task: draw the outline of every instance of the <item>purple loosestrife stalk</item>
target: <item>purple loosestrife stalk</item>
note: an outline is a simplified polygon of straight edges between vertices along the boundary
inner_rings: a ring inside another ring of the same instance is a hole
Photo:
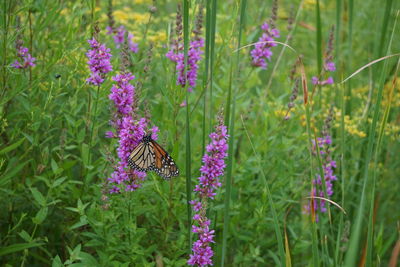
[[[112,86],[109,98],[114,102],[115,112],[111,125],[115,128],[115,132],[110,131],[106,133],[106,138],[118,138],[118,145],[117,152],[119,160],[114,167],[114,171],[108,179],[108,183],[110,187],[110,193],[119,193],[123,190],[129,191],[133,191],[140,187],[140,182],[146,177],[146,173],[133,170],[128,166],[128,158],[131,152],[139,143],[145,134],[147,126],[147,121],[144,117],[138,120],[133,119],[134,110],[135,87],[129,82],[135,78],[130,72],[115,75],[112,79],[117,83]],[[157,140],[158,127],[152,127],[152,139]]]
[[[125,38],[127,38],[127,42],[129,50],[134,53],[138,53],[138,44],[133,41],[134,36],[132,33],[128,32],[127,31],[123,25],[122,25],[115,29],[114,29],[110,26],[107,27],[107,34],[112,35],[117,48],[121,48],[125,42]]]
[[[92,40],[87,40],[91,48],[86,54],[88,59],[87,63],[88,63],[91,74],[87,81],[90,84],[97,85],[97,86],[101,85],[104,81],[105,76],[108,72],[112,71],[112,66],[110,62],[111,57],[110,50],[104,44],[100,44],[95,38],[90,39]]]
[[[29,52],[28,48],[22,46],[22,40],[18,41],[17,42],[17,47],[16,45],[17,51],[17,57],[21,60],[15,60],[15,62],[11,64],[11,66],[17,69],[25,69],[29,67],[34,67],[36,58],[32,57],[30,53]]]
[[[313,181],[313,189],[311,193],[311,197],[317,196],[318,197],[323,197],[329,199],[333,194],[333,181],[337,180],[337,178],[333,173],[336,166],[336,162],[332,159],[331,155],[330,146],[332,144],[332,140],[330,135],[325,136],[317,139],[317,141],[322,161],[323,172],[325,181],[326,191],[326,196],[322,184],[323,181],[319,173]],[[326,201],[321,199],[314,199],[310,204],[314,204],[313,209],[315,212],[319,211],[323,213],[327,211],[326,206]],[[315,142],[314,142],[314,149],[316,152]],[[310,210],[310,208],[307,209]]]
[[[270,26],[266,21],[261,27],[263,33],[256,44],[254,48],[251,52],[252,60],[252,65],[256,67],[260,67],[262,69],[267,69],[267,60],[270,60],[273,53],[272,52],[271,48],[278,44],[272,42],[277,38],[280,37],[279,30],[275,28]]]
[[[317,138],[317,145],[313,139],[313,149],[315,156],[318,150],[316,146],[318,146],[320,155],[322,162],[322,166],[323,170],[324,180],[322,178],[319,171],[316,175],[316,177],[313,181],[313,188],[311,193],[311,197],[315,196],[330,199],[334,192],[333,189],[333,182],[337,180],[337,176],[334,175],[334,170],[336,167],[336,161],[333,160],[331,151],[332,139],[328,132],[330,127],[330,124],[332,120],[332,109],[325,121],[324,128],[322,132],[323,137]],[[312,199],[306,209],[309,213],[312,209],[316,214],[318,211],[323,213],[327,211],[326,206],[326,201],[321,199]],[[325,183],[326,193],[325,195],[323,184],[322,184],[325,179]],[[319,216],[316,216],[317,221]]]
[[[202,175],[198,178],[199,184],[195,187],[194,191],[198,198],[190,202],[196,215],[192,216],[195,223],[192,227],[192,231],[198,235],[198,240],[193,243],[192,252],[188,261],[189,265],[205,266],[213,264],[212,261],[213,252],[210,245],[214,242],[214,230],[209,229],[211,221],[206,217],[207,203],[209,199],[214,199],[216,189],[221,186],[219,179],[223,174],[226,165],[224,160],[227,156],[227,152],[228,146],[227,141],[228,137],[227,132],[227,128],[221,123],[216,127],[216,131],[210,134],[211,142],[206,148],[206,153],[203,157],[203,165],[200,169]]]
[[[333,52],[334,32],[334,27],[332,27],[330,32],[329,37],[327,48],[325,52],[324,65],[324,67],[323,72],[327,74],[330,72],[334,72],[336,69],[335,64],[333,61]],[[318,77],[314,76],[312,78],[312,83],[315,85],[326,85],[333,84],[334,82],[333,77],[329,76],[324,80],[320,80]]]
[[[197,16],[196,25],[193,31],[194,36],[189,45],[188,56],[188,63],[186,76],[185,73],[184,54],[183,50],[182,25],[182,16],[180,12],[180,6],[178,6],[178,9],[176,21],[176,31],[177,39],[173,41],[171,46],[171,50],[167,52],[166,57],[172,61],[176,63],[177,79],[177,85],[186,86],[187,82],[189,86],[188,89],[191,93],[196,85],[198,74],[199,65],[198,64],[202,57],[203,53],[202,49],[204,46],[204,38],[201,37],[202,21],[202,8],[201,6]]]

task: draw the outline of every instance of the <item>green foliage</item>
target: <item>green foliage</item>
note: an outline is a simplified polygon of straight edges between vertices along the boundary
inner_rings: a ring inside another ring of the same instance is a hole
[[[106,32],[108,0],[72,1],[26,0],[1,2],[0,148],[0,266],[186,266],[191,242],[191,209],[187,202],[196,184],[202,157],[218,112],[223,109],[230,136],[226,176],[208,212],[215,230],[214,259],[215,266],[337,266],[354,266],[363,261],[369,266],[386,266],[399,236],[397,230],[400,183],[398,179],[400,143],[399,112],[399,56],[393,56],[362,71],[345,83],[340,82],[364,65],[382,56],[399,53],[399,1],[386,0],[384,5],[378,1],[279,1],[277,27],[282,32],[278,42],[287,42],[295,51],[279,45],[272,48],[274,53],[265,71],[251,67],[250,47],[243,47],[257,41],[260,35],[260,25],[271,16],[271,1],[217,1],[213,0],[193,1],[112,1],[116,23],[125,25],[139,43],[139,53],[130,55],[130,70],[136,77],[139,117],[150,115],[152,123],[160,128],[160,141],[175,159],[181,170],[181,177],[166,181],[150,173],[139,190],[110,196],[104,186],[112,170],[110,159],[116,157],[117,141],[105,138],[111,116],[109,94],[112,83],[111,76],[118,73],[120,62],[119,50]],[[182,4],[186,52],[196,12],[203,3],[205,16],[204,23],[205,53],[200,65],[198,85],[192,93],[176,85],[175,66],[165,56],[170,44],[168,38],[174,35],[174,16],[178,2]],[[331,199],[345,209],[346,215],[332,205],[313,222],[304,209],[315,175],[321,172],[321,157],[314,157],[311,142],[320,136],[327,113],[332,106],[334,120],[331,127],[333,157],[338,166],[334,174],[338,176]],[[101,30],[98,38],[112,49],[114,70],[99,89],[86,84],[89,71],[86,63],[87,39],[91,38],[95,20]],[[311,77],[320,75],[330,27],[335,24],[334,59],[337,69],[334,75],[335,85],[312,88]],[[301,54],[309,93],[300,87],[294,110],[287,109],[293,83],[289,78],[292,66]],[[10,64],[16,59],[15,41],[21,38],[37,60],[34,68],[21,70],[12,68]],[[293,29],[286,29],[289,16],[297,13]],[[157,11],[150,15],[148,7],[156,4]],[[149,63],[149,43],[154,45]],[[303,101],[306,92],[308,97],[307,106]],[[185,99],[188,105],[180,106]]]

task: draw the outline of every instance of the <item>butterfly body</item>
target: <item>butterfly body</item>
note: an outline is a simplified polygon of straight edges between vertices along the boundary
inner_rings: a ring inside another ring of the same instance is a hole
[[[170,179],[171,177],[179,175],[179,170],[173,159],[169,155],[160,145],[151,138],[151,135],[146,135],[130,154],[128,161],[129,165],[134,169],[142,172],[155,171],[157,174],[166,179]]]

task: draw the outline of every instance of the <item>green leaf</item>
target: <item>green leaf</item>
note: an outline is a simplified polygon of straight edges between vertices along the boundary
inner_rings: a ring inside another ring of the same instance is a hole
[[[26,138],[21,138],[21,139],[13,144],[10,145],[6,147],[1,150],[0,151],[0,155],[7,153],[15,149],[21,145],[25,139]]]
[[[77,136],[77,141],[78,143],[82,143],[84,140],[86,133],[86,131],[84,127],[82,127],[82,128],[79,132]]]
[[[89,147],[87,144],[83,143],[81,147],[81,157],[85,166],[89,165],[88,164]]]
[[[70,259],[73,260],[79,259],[79,255],[81,251],[81,244],[78,244],[73,250],[70,254]]]
[[[62,262],[59,256],[58,255],[53,259],[52,263],[52,267],[59,267],[64,266],[62,263]]]
[[[30,160],[28,160],[24,162],[15,166],[16,165],[8,166],[8,167],[4,174],[0,176],[0,187],[2,187],[10,182],[12,178],[15,178],[16,176],[29,161],[30,163]],[[11,165],[10,163],[9,165]]]
[[[85,215],[81,217],[79,222],[76,223],[69,228],[72,230],[88,224],[88,221],[86,216]]]
[[[57,173],[57,171],[59,168],[57,164],[54,159],[51,159],[51,167],[54,173]]]
[[[24,230],[22,230],[19,234],[19,236],[23,239],[25,240],[23,241],[31,242],[31,238],[32,239],[30,235]]]
[[[42,194],[34,187],[32,188],[30,188],[30,189],[35,200],[38,204],[42,206],[46,206],[46,200]]]
[[[26,249],[43,245],[45,243],[18,243],[20,244],[15,244],[5,247],[0,248],[0,256],[2,256],[20,251]]]
[[[68,177],[61,177],[54,181],[52,186],[53,188],[58,186],[62,184],[67,178]]]
[[[85,264],[85,266],[99,266],[99,264],[95,258],[90,254],[85,252],[80,252],[79,256],[83,264]]]
[[[48,209],[47,207],[42,207],[38,212],[34,218],[31,220],[36,224],[41,224],[45,219],[47,217]]]

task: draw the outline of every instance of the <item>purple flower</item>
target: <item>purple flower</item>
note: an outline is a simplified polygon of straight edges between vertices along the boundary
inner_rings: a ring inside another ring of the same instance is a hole
[[[330,61],[326,62],[325,61],[325,66],[324,66],[326,71],[328,71],[332,72],[336,70],[335,63]]]
[[[319,77],[313,76],[312,79],[312,83],[315,85],[326,85],[333,84],[334,82],[332,77],[329,77],[325,80],[321,81],[317,78]]]
[[[214,242],[214,231],[209,228],[211,222],[206,216],[206,204],[208,200],[214,198],[216,189],[221,186],[219,179],[224,173],[225,164],[224,159],[226,158],[228,146],[227,141],[228,138],[226,126],[221,124],[216,128],[216,132],[210,134],[211,142],[207,146],[207,151],[203,158],[203,165],[200,169],[201,175],[198,179],[199,183],[194,190],[198,197],[198,199],[190,202],[195,212],[193,219],[196,224],[192,226],[192,232],[198,234],[198,240],[193,244],[192,253],[187,263],[191,265],[205,266],[214,264],[212,262],[213,253],[210,244]]]
[[[313,188],[311,193],[311,197],[317,196],[320,197],[329,198],[334,194],[333,187],[333,181],[337,180],[337,176],[334,175],[334,170],[336,167],[336,163],[331,157],[330,145],[332,144],[331,136],[327,135],[321,138],[317,138],[317,145],[318,145],[322,161],[323,174],[325,179],[326,195],[322,184],[322,179],[320,175],[318,169],[318,173],[313,181]],[[326,212],[326,201],[321,199],[313,199],[306,207],[306,211],[310,212],[311,208],[315,211]],[[314,156],[316,153],[316,145],[313,139],[313,146]]]
[[[272,54],[271,47],[277,46],[276,45],[276,43],[273,43],[274,39],[278,37],[279,37],[279,30],[270,27],[269,23],[265,23],[260,27],[263,31],[262,35],[259,39],[254,48],[251,52],[252,60],[252,65],[256,67],[261,67],[259,68],[265,69],[267,68],[267,64],[266,59],[270,60],[271,57],[273,53]]]
[[[135,90],[134,86],[129,83],[135,78],[131,73],[126,73],[122,74],[118,74],[112,78],[118,84],[114,84],[111,89],[111,93],[108,98],[113,101],[118,112],[120,114],[124,116],[129,115],[132,111],[132,105],[134,100],[134,96]]]
[[[137,171],[130,168],[128,162],[129,155],[142,139],[146,133],[147,123],[146,119],[142,118],[138,120],[133,119],[134,108],[133,108],[135,93],[135,87],[129,82],[135,78],[131,73],[127,72],[125,73],[116,75],[112,79],[117,83],[112,86],[109,99],[113,101],[116,111],[110,124],[115,128],[115,132],[110,131],[106,132],[106,137],[111,138],[118,138],[117,154],[119,159],[118,163],[114,166],[114,170],[108,179],[108,183],[111,189],[109,193],[119,193],[123,190],[128,191],[134,191],[140,187],[140,182],[146,177],[146,173]],[[153,127],[151,131],[153,139],[157,139],[158,127]]]
[[[329,73],[330,72],[334,72],[336,69],[335,63],[333,61],[333,54],[332,56],[333,48],[333,27],[330,32],[327,48],[325,52],[324,59],[324,71]],[[316,76],[312,76],[312,83],[315,85],[327,85],[335,83],[333,79],[330,75],[326,80],[319,80]]]
[[[172,61],[176,64],[177,79],[176,84],[185,87],[188,83],[188,91],[191,93],[196,85],[198,74],[199,65],[198,64],[202,57],[203,53],[202,49],[204,46],[204,38],[201,37],[203,18],[202,8],[201,7],[196,17],[196,21],[194,29],[192,30],[193,36],[189,44],[188,50],[187,61],[186,73],[185,74],[184,52],[184,46],[182,34],[182,16],[180,6],[178,6],[176,21],[176,39],[172,41],[171,50],[166,53],[166,57]]]
[[[198,67],[199,69],[198,63],[202,58],[203,51],[201,50],[204,46],[204,38],[199,38],[190,42],[190,46],[188,52],[188,64],[187,73],[185,76],[184,53],[182,52],[177,52],[172,49],[166,54],[167,58],[176,63],[177,79],[177,85],[181,85],[183,88],[186,84],[186,81],[188,81],[189,86],[188,90],[191,92],[196,85],[198,74]]]
[[[135,53],[139,52],[138,51],[138,44],[133,42],[134,35],[131,33],[127,32],[124,26],[122,25],[115,30],[114,30],[109,26],[105,29],[107,29],[107,34],[112,35],[117,48],[119,48],[124,44],[125,40],[125,36],[127,33],[128,46],[131,51]]]
[[[29,52],[28,48],[21,46],[17,48],[17,57],[20,58],[21,62],[17,60],[13,61],[15,62],[11,64],[11,66],[17,69],[25,69],[29,67],[33,67],[37,65],[33,62],[35,62],[36,58],[32,57],[29,53]]]
[[[103,44],[101,44],[94,38],[88,41],[91,47],[91,49],[85,54],[89,60],[87,62],[89,66],[91,73],[90,77],[86,81],[94,85],[99,85],[103,83],[105,76],[108,72],[112,71],[112,66],[110,62],[111,57],[110,50]]]

